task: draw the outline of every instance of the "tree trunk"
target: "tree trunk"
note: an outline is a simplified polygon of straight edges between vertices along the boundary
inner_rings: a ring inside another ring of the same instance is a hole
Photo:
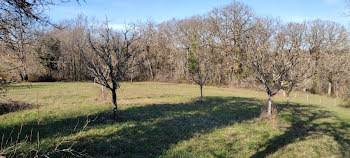
[[[333,90],[333,94],[338,98],[337,87],[337,85],[335,81],[332,85]]]
[[[273,96],[269,95],[268,104],[267,115],[271,117],[272,113],[272,97]]]
[[[332,92],[332,82],[327,82],[329,83],[328,88],[328,95],[330,96]]]
[[[112,96],[114,108],[113,113],[113,117],[116,121],[118,119],[117,110],[118,106],[117,105],[117,98],[116,91],[114,88],[112,91]]]
[[[153,82],[154,78],[152,68],[151,63],[148,57],[147,59],[146,57],[148,65],[151,77],[151,78]],[[150,53],[150,46],[147,45],[146,47],[147,51],[147,57]]]
[[[27,74],[24,74],[24,81],[26,81],[27,83],[28,79],[29,79]]]
[[[63,57],[62,61],[63,59],[61,66],[62,64],[62,79],[65,80],[65,65],[67,64],[64,64],[65,62]]]
[[[24,65],[23,74],[24,72],[23,77],[24,81],[28,82],[26,81],[28,81],[28,76],[27,67],[28,66]]]
[[[24,72],[22,73],[21,71],[19,74],[21,78],[21,81],[24,82],[28,81],[28,75]]]
[[[74,71],[73,69],[74,75],[74,81],[77,81],[77,72],[76,63],[75,59],[76,61],[74,54],[73,56],[73,67]]]
[[[311,91],[312,94],[316,94],[317,93],[318,81],[318,73],[317,68],[314,73],[312,86]]]
[[[171,63],[170,68],[170,78],[173,79],[172,64]]]
[[[201,94],[200,101],[203,102],[203,91],[202,93],[203,86],[204,85],[200,84],[200,92]]]
[[[154,77],[151,64],[149,60],[148,59],[148,63],[150,74],[152,81],[154,80]]]
[[[287,106],[291,105],[290,104],[290,98],[288,94],[287,96]]]
[[[81,77],[83,69],[83,64],[81,63],[83,63],[81,55],[81,53],[78,53],[78,57],[79,69],[79,73],[77,73],[77,79],[81,80],[82,79],[82,75]]]
[[[21,78],[22,83],[24,81],[24,77],[22,73],[20,72],[19,74]]]

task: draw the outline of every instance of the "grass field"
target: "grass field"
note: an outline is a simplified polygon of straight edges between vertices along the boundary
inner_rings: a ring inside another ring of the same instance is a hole
[[[260,107],[266,97],[265,93],[251,90],[208,87],[204,87],[204,93],[205,99],[203,103],[195,102],[199,94],[199,87],[190,85],[148,82],[132,83],[123,83],[118,91],[119,112],[123,119],[116,122],[111,119],[112,107],[109,94],[101,94],[101,87],[87,82],[70,83],[59,82],[55,83],[27,83],[14,85],[9,88],[8,96],[13,99],[42,105],[38,108],[9,113],[0,116],[0,134],[7,138],[13,129],[13,137],[17,137],[18,130],[23,126],[20,138],[22,140],[33,131],[33,133],[40,131],[40,152],[51,151],[64,138],[71,141],[62,145],[62,148],[74,143],[73,149],[84,151],[92,157],[350,157],[350,109],[338,107],[335,99],[322,96],[301,94],[291,94],[292,105],[288,107],[284,105],[285,99],[281,94],[274,97],[274,102],[279,108],[278,119],[270,120],[259,120]],[[77,132],[82,129],[87,116],[91,119],[98,118],[94,121],[89,123],[85,131]],[[24,143],[21,150],[28,150],[32,145],[28,143]],[[77,124],[77,130],[72,132]]]

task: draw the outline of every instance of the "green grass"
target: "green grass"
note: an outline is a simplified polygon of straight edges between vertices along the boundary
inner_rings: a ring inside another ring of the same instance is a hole
[[[335,99],[322,96],[310,95],[308,101],[305,93],[291,94],[292,105],[288,107],[284,105],[285,99],[281,94],[274,97],[274,103],[279,107],[278,119],[272,120],[259,120],[260,106],[265,102],[266,94],[252,90],[208,87],[204,87],[205,102],[201,103],[195,101],[199,94],[199,87],[190,85],[148,82],[132,83],[123,83],[118,91],[119,112],[123,119],[116,122],[111,120],[112,106],[109,102],[110,98],[108,93],[102,95],[100,86],[95,86],[91,83],[86,82],[70,83],[59,82],[55,83],[28,83],[13,85],[7,95],[13,99],[41,105],[39,109],[32,109],[14,112],[0,116],[0,134],[7,137],[13,129],[15,134],[23,124],[22,139],[33,131],[40,131],[40,152],[50,151],[65,137],[72,141],[64,145],[75,143],[73,148],[80,151],[86,150],[89,155],[96,157],[350,157],[350,109],[338,107]],[[90,123],[83,132],[73,132],[74,127],[78,124],[78,130],[82,128],[87,116],[91,119],[98,117],[95,121]],[[21,150],[28,150],[29,146],[28,142]]]

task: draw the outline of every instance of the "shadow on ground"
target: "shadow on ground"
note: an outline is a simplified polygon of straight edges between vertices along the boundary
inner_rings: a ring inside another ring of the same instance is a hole
[[[341,153],[343,157],[350,157],[350,131],[350,126],[349,122],[345,122],[332,113],[321,108],[311,105],[297,105],[293,106],[277,105],[284,111],[289,111],[280,117],[286,118],[290,120],[291,124],[283,134],[275,137],[271,139],[266,143],[260,145],[260,149],[264,149],[256,152],[251,158],[256,158],[265,157],[276,152],[280,149],[290,144],[300,141],[305,140],[307,136],[314,134],[318,135],[323,134],[333,137],[338,144],[340,145],[341,149]],[[324,120],[326,121],[319,121]]]
[[[89,117],[92,118],[98,116],[97,120],[89,124],[88,130],[96,130],[81,137],[77,141],[75,147],[79,150],[86,150],[89,155],[99,157],[159,157],[173,145],[202,134],[210,133],[219,128],[223,128],[246,120],[250,120],[258,117],[260,113],[260,104],[262,101],[249,98],[231,97],[206,97],[203,103],[194,101],[186,103],[174,104],[154,104],[142,106],[135,106],[120,111],[123,121],[116,122],[110,119],[110,111],[105,111]],[[333,137],[344,149],[342,154],[345,157],[349,156],[347,147],[349,147],[349,123],[339,120],[332,123],[324,122],[315,124],[314,120],[329,118],[338,119],[333,114],[312,105],[304,105],[285,107],[279,104],[278,107],[282,107],[281,111],[290,111],[290,113],[279,117],[290,117],[291,125],[284,133],[271,139],[267,142],[260,145],[258,151],[251,157],[264,157],[274,153],[285,146],[304,138],[310,134],[317,132],[324,133]],[[39,129],[41,134],[40,139],[67,136],[71,135],[72,131],[78,120],[82,121],[86,119],[86,115],[57,121],[49,122],[40,125]],[[23,133],[30,133],[31,128],[37,128],[36,122],[26,124]],[[0,127],[0,133],[10,134],[12,128],[18,128],[19,126]],[[83,124],[79,124],[78,129],[82,127]],[[114,131],[107,131],[112,127]]]
[[[155,104],[131,107],[120,111],[120,115],[123,117],[124,121],[120,122],[116,122],[109,119],[110,112],[108,111],[97,114],[99,118],[94,122],[90,123],[88,129],[105,128],[103,127],[114,126],[119,129],[115,132],[101,131],[101,133],[96,133],[80,139],[76,146],[81,149],[86,149],[90,155],[97,156],[140,157],[152,157],[159,156],[172,145],[192,137],[197,133],[208,133],[215,129],[231,125],[234,123],[252,119],[258,117],[260,112],[259,100],[247,98],[231,97],[207,97],[203,103],[194,101],[186,103],[174,104]],[[80,117],[72,118],[46,123],[42,123],[38,129],[40,130],[40,139],[49,138],[59,136],[66,136],[70,135],[72,130],[76,124],[78,120],[82,121],[86,119],[86,115]],[[28,128],[24,128],[22,133],[29,133],[32,128],[37,129],[36,121],[25,125]],[[12,129],[18,128],[20,126],[12,126],[10,127],[0,127],[0,133],[10,133]],[[105,136],[102,132],[108,133]],[[94,118],[96,115],[88,117]],[[81,123],[78,128],[81,128]]]

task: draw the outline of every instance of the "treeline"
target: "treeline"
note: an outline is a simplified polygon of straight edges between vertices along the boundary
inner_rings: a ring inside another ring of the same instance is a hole
[[[2,48],[2,62],[0,66],[4,69],[11,70],[1,73],[5,76],[21,76],[16,80],[43,81],[65,80],[70,81],[93,80],[99,79],[94,73],[109,73],[108,63],[120,64],[123,57],[123,64],[116,67],[119,81],[176,80],[195,82],[201,85],[229,85],[241,87],[255,86],[266,90],[273,94],[273,89],[283,89],[292,84],[291,90],[296,88],[310,92],[337,96],[345,94],[349,86],[349,31],[343,26],[334,22],[321,20],[308,21],[301,23],[284,23],[278,19],[257,16],[246,4],[234,2],[224,7],[216,8],[204,15],[179,20],[175,19],[160,23],[148,22],[125,25],[125,29],[111,30],[107,19],[105,23],[96,22],[84,16],[80,16],[73,20],[68,20],[61,23],[56,27],[37,30],[34,25],[28,27],[15,30],[16,40]],[[98,51],[106,52],[119,53],[123,55],[115,58],[116,62],[106,62],[104,54]],[[96,62],[107,64],[96,64]]]

